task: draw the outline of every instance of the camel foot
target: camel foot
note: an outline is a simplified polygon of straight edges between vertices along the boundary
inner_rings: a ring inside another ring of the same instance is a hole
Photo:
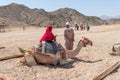
[[[120,56],[120,53],[110,52],[112,53],[108,53],[111,55]]]
[[[58,64],[57,60],[56,62],[52,63],[52,65],[57,66]]]
[[[115,53],[111,52],[111,53],[108,54],[112,55],[117,55]]]
[[[68,59],[66,60],[60,60],[60,65],[64,65],[70,63],[74,61],[73,59]]]
[[[21,64],[25,65],[27,63],[25,59],[25,57],[23,57],[20,61]]]

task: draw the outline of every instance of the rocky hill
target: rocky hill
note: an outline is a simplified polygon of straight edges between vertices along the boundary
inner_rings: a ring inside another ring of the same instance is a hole
[[[21,4],[12,3],[10,4],[5,6],[1,6],[0,9],[0,17],[5,19],[9,20],[8,23],[11,19],[11,21],[16,21],[24,23],[29,25],[38,26],[45,26],[49,24],[51,24],[55,26],[56,27],[62,27],[64,26],[66,21],[70,21],[72,23],[76,22],[75,21],[79,23],[87,22],[91,25],[99,25],[104,24],[104,21],[97,17],[93,16],[87,16],[83,14],[82,14],[74,9],[68,8],[62,8],[52,12],[48,12],[43,9],[31,9]]]
[[[120,19],[109,19],[104,21],[107,23],[108,24],[120,24]]]

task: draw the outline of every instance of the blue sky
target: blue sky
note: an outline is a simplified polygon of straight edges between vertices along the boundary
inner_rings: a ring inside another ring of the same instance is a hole
[[[53,11],[56,10],[60,8],[64,8],[66,7],[75,9],[81,13],[88,16],[100,16],[104,15],[111,16],[117,16],[119,15],[120,17],[120,0],[0,0],[0,6],[2,6],[12,3],[24,4],[26,6],[30,8],[36,8],[40,9],[43,8],[45,10],[51,12],[49,11]]]

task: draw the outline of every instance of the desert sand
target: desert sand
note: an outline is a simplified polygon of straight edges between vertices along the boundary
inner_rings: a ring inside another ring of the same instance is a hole
[[[117,24],[113,25],[109,25],[95,26],[91,27],[90,31],[76,31],[75,29],[75,36],[74,49],[81,38],[83,35],[91,40],[92,40],[94,45],[91,47],[92,46],[83,47],[80,52],[76,57],[74,62],[63,66],[59,66],[45,65],[39,64],[39,65],[28,67],[30,66],[22,65],[20,62],[21,58],[17,58],[3,61],[0,61],[0,73],[6,74],[7,76],[11,76],[15,78],[17,80],[92,80],[94,76],[95,76],[106,69],[107,68],[118,61],[120,61],[120,56],[113,56],[109,54],[112,50],[112,45],[116,42],[120,42],[120,24]],[[9,33],[8,31],[5,33],[0,33],[0,47],[2,47],[3,46],[7,48],[0,50],[0,57],[5,57],[3,56],[18,54],[20,53],[18,49],[18,47],[24,48],[24,49],[28,50],[37,43],[38,43],[39,39],[43,34],[45,30],[45,28],[36,28],[31,27],[25,29],[27,30],[23,31],[22,28],[11,28],[11,30]],[[57,41],[63,45],[64,47],[64,39],[63,35],[64,31],[65,28],[56,28],[52,30],[57,35]],[[120,80],[120,68],[118,67],[115,71],[104,78],[104,80]]]

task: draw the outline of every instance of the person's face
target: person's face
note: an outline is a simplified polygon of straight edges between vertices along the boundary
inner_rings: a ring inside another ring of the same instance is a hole
[[[66,25],[66,28],[69,28],[69,25]]]

